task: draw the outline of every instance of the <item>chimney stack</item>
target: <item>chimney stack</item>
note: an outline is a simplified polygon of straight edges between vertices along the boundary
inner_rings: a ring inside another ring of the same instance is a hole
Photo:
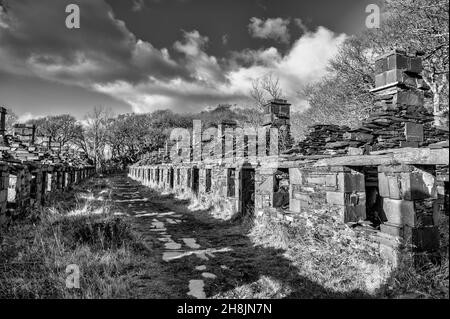
[[[288,103],[287,100],[281,99],[273,99],[268,102],[264,107],[264,112],[263,127],[268,128],[267,132],[271,128],[278,128],[279,145],[279,149],[280,153],[287,150],[291,148],[293,143],[292,138],[290,132],[290,108],[291,104]]]

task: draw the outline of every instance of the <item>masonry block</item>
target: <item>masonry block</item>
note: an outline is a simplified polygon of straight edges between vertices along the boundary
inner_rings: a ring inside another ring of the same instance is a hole
[[[402,198],[401,193],[402,189],[401,184],[401,180],[398,175],[388,175],[387,177],[388,181],[388,185],[389,195],[385,197],[387,197],[393,199],[400,199]]]
[[[269,155],[271,156],[275,156],[279,155],[279,133],[278,129],[274,128],[270,128],[270,144]]]
[[[401,225],[389,223],[386,222],[386,223],[381,224],[380,227],[381,232],[391,235],[391,236],[402,237],[404,236],[404,227]]]
[[[236,158],[237,158],[241,159],[244,158],[245,147],[244,134],[244,130],[241,128],[236,128],[235,131],[235,143],[236,147],[235,148]]]
[[[384,73],[376,74],[375,77],[375,87],[382,87],[386,85],[387,84],[386,80],[387,80],[386,76],[386,72],[382,72]]]
[[[225,138],[224,153],[224,157],[226,161],[232,161],[232,160],[234,156],[234,129],[232,128],[225,128]]]
[[[405,133],[406,141],[409,142],[423,142],[424,140],[424,128],[423,124],[421,124],[409,122],[405,123]]]
[[[302,182],[302,173],[300,168],[289,168],[289,179],[290,185],[297,184],[301,184]]]
[[[437,198],[437,188],[435,178],[435,176],[429,172],[423,171],[415,171],[417,172],[395,173],[379,173],[378,175],[380,196],[387,198],[395,199],[416,200],[428,198]]]
[[[385,215],[387,219],[389,224],[403,225],[407,225],[413,227],[417,225],[417,220],[413,201],[402,200],[383,198],[383,210]]]
[[[327,183],[327,175],[320,174],[320,175],[311,174],[306,178],[306,182],[309,184],[321,185],[325,186]]]
[[[386,84],[389,84],[397,82],[401,82],[403,70],[394,69],[393,70],[389,70],[385,72],[386,76]]]
[[[259,127],[257,131],[258,135],[257,136],[257,146],[258,144],[257,154],[258,156],[263,157],[267,155],[269,150],[267,141],[267,137],[268,131],[266,127]]]
[[[257,136],[255,131],[253,130],[255,129],[246,129],[248,130],[244,130],[244,134],[246,134],[247,138],[247,156],[250,157],[255,157],[257,154]]]
[[[378,183],[379,193],[381,197],[389,198],[389,182],[387,174],[383,173],[378,173]]]
[[[202,150],[202,124],[201,120],[193,120],[193,134],[192,139],[193,157],[193,161],[199,161],[201,160]]]
[[[435,177],[430,173],[423,171],[419,172],[401,174],[402,182],[402,190],[404,198],[410,200],[430,198],[437,198],[437,190],[436,186]]]
[[[407,141],[400,141],[400,147],[403,148],[411,147],[414,148],[418,148],[419,146],[419,142]]]
[[[359,205],[355,206],[349,205],[337,205],[337,206],[340,210],[341,215],[341,219],[344,223],[365,221],[366,217],[366,209],[365,205]]]
[[[326,176],[325,185],[331,187],[337,187],[338,183],[337,176],[337,174],[327,174]]]
[[[412,241],[417,251],[435,251],[439,249],[440,243],[440,239],[439,230],[437,226],[429,227],[412,228]]]
[[[424,95],[418,91],[414,90],[410,90],[406,91],[400,91],[396,94],[394,95],[393,102],[394,105],[415,106],[420,107],[424,105]]]
[[[338,190],[344,192],[364,192],[365,190],[365,184],[364,175],[359,173],[338,173],[337,176]]]
[[[333,192],[326,192],[326,199],[327,203],[334,205],[350,205],[354,206],[359,205],[365,205],[366,201],[366,198],[365,193],[353,193]]]

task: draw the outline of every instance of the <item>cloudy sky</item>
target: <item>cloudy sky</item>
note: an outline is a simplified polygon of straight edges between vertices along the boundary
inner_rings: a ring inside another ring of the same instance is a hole
[[[299,110],[308,106],[296,93],[303,84],[317,80],[324,73],[327,60],[335,54],[338,45],[348,36],[364,29],[365,6],[375,0],[310,0],[109,0],[0,0],[3,4],[0,8],[0,105],[11,109],[23,120],[35,116],[69,113],[81,118],[96,105],[109,106],[115,113],[144,112],[168,108],[178,112],[194,112],[222,103],[250,105],[249,94],[252,79],[271,73],[279,77],[287,99]],[[65,7],[71,3],[79,5],[81,18],[80,29],[68,29],[65,25],[66,16]]]

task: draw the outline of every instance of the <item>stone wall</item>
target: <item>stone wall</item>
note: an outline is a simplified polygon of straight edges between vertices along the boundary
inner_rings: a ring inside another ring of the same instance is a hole
[[[91,176],[95,173],[94,167],[90,165],[84,152],[68,148],[62,149],[58,141],[53,142],[49,136],[36,136],[36,125],[22,124],[14,124],[14,135],[6,135],[5,124],[6,109],[0,106],[0,174],[0,225],[18,216],[23,215],[45,203],[52,194],[69,190],[73,184],[74,185]]]
[[[0,225],[3,224],[16,217],[27,213],[31,210],[43,205],[54,193],[68,191],[74,185],[91,176],[95,173],[95,169],[89,166],[83,167],[73,167],[62,165],[44,165],[37,163],[16,163],[0,162],[0,170],[1,174],[0,187]]]

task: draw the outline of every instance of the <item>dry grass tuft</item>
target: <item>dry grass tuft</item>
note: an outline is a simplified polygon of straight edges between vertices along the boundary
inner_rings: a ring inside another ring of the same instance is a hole
[[[293,225],[286,222],[277,220],[267,216],[256,220],[250,236],[255,245],[268,246],[285,250],[285,257],[290,260],[297,270],[299,275],[309,278],[313,281],[334,292],[344,292],[361,291],[373,295],[388,279],[392,270],[390,265],[382,259],[378,251],[372,247],[365,241],[354,236],[352,230],[340,222],[338,214],[331,211],[321,210],[323,211],[303,212],[300,220]]]

